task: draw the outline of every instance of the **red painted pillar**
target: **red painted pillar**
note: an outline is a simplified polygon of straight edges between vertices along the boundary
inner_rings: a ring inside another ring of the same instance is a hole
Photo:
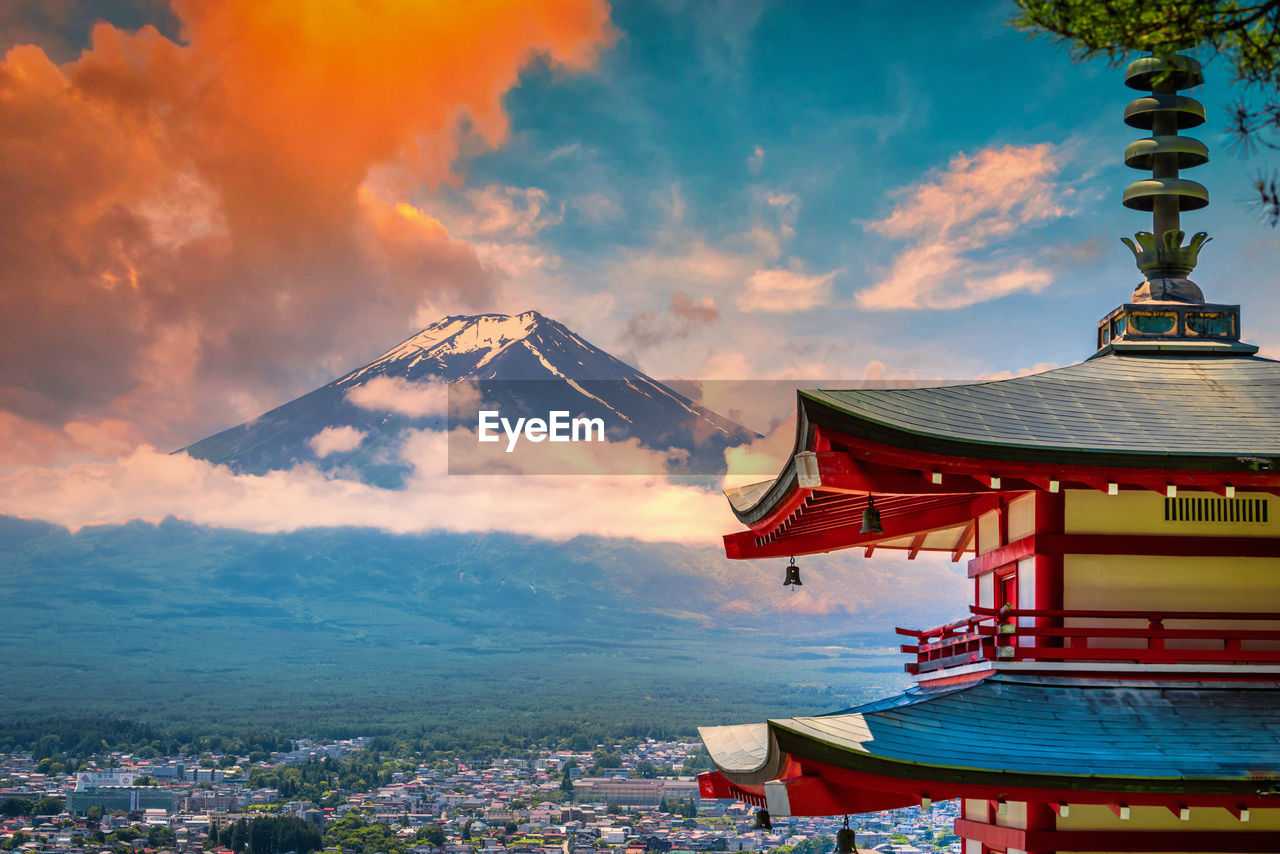
[[[1035,579],[1035,609],[1060,610],[1063,606],[1063,555],[1045,555],[1037,553],[1034,557]],[[1038,491],[1035,500],[1035,530],[1037,534],[1060,534],[1064,532],[1065,522],[1065,502],[1063,494]],[[1036,618],[1036,627],[1059,627],[1063,624],[1060,618]],[[1062,646],[1062,638],[1038,638],[1039,643],[1045,646]]]
[[[980,800],[979,814],[971,815],[966,805],[966,799],[961,798],[961,805],[960,818],[987,823],[992,821],[992,811],[988,801]],[[954,826],[953,831],[962,839],[961,848],[962,854],[967,854],[970,838],[966,837],[959,826]],[[991,854],[991,849],[983,842],[981,848],[981,854]]]
[[[1030,831],[1037,830],[1056,830],[1056,816],[1053,810],[1047,803],[1039,802],[1027,802],[1027,824],[1026,829]],[[1044,849],[1037,849],[1033,851],[1029,850],[1026,854],[1056,854],[1055,851]]]

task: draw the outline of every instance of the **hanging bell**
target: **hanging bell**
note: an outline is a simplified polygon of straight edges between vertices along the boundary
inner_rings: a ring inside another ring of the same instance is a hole
[[[773,828],[769,814],[766,809],[761,809],[756,812],[754,829],[759,830],[772,830]]]
[[[862,514],[862,524],[860,533],[867,534],[867,533],[878,534],[885,533],[881,523],[880,511],[875,508],[873,496],[868,496],[868,505]]]
[[[796,565],[794,556],[792,557],[789,564],[786,568],[783,586],[803,586],[799,573],[799,567]]]
[[[835,854],[858,854],[856,846],[856,833],[849,827],[848,820],[848,816],[844,817],[844,827],[836,833],[836,845]]]

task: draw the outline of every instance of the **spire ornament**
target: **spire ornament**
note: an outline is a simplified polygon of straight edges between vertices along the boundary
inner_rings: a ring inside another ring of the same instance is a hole
[[[1180,227],[1180,212],[1206,207],[1210,198],[1204,185],[1180,177],[1180,169],[1197,167],[1208,161],[1207,147],[1198,140],[1178,135],[1179,130],[1204,124],[1205,114],[1203,104],[1176,91],[1204,83],[1200,63],[1191,57],[1177,54],[1142,57],[1129,64],[1124,75],[1128,87],[1152,92],[1148,96],[1137,98],[1126,106],[1124,121],[1131,127],[1152,131],[1152,136],[1131,143],[1125,151],[1125,163],[1132,168],[1152,171],[1152,178],[1131,183],[1124,192],[1123,205],[1132,209],[1153,212],[1153,232],[1137,232],[1136,242],[1121,238],[1134,254],[1139,268],[1148,279],[1134,292],[1134,301],[1169,300],[1203,303],[1204,297],[1198,286],[1187,278],[1197,263],[1200,248],[1209,240],[1206,232],[1198,232],[1187,246],[1182,245],[1184,234]]]
[[[1204,83],[1200,63],[1192,57],[1171,52],[1138,58],[1126,67],[1125,82],[1128,87],[1150,93],[1128,103],[1123,117],[1127,125],[1152,132],[1150,136],[1133,142],[1125,149],[1124,162],[1131,168],[1151,171],[1151,177],[1131,183],[1122,194],[1125,207],[1152,213],[1152,231],[1138,231],[1133,239],[1123,238],[1145,278],[1128,300],[1097,323],[1097,356],[1112,354],[1192,354],[1231,355],[1256,353],[1257,347],[1241,342],[1239,305],[1208,304],[1199,286],[1188,278],[1198,262],[1200,249],[1210,240],[1206,232],[1196,232],[1186,244],[1180,220],[1181,212],[1201,209],[1210,203],[1206,187],[1181,176],[1180,172],[1208,162],[1208,150],[1202,141],[1180,135],[1178,131],[1205,123],[1205,107],[1197,100],[1177,92]]]

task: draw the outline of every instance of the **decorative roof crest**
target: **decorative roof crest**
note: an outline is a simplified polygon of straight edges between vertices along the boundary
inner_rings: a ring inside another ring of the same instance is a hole
[[[1134,294],[1135,302],[1156,299],[1203,302],[1199,288],[1186,279],[1197,263],[1199,250],[1208,239],[1206,232],[1198,232],[1187,246],[1182,245],[1184,234],[1180,227],[1180,211],[1204,208],[1209,202],[1208,192],[1202,184],[1179,177],[1179,169],[1196,167],[1208,161],[1207,147],[1200,141],[1177,134],[1180,129],[1201,125],[1206,119],[1203,105],[1191,98],[1177,94],[1177,90],[1203,84],[1200,63],[1187,55],[1170,54],[1139,58],[1126,67],[1125,82],[1131,88],[1151,91],[1150,95],[1136,99],[1126,106],[1124,120],[1129,126],[1152,131],[1152,136],[1130,143],[1125,152],[1125,162],[1129,167],[1152,171],[1152,177],[1132,183],[1124,192],[1123,203],[1128,208],[1153,212],[1153,232],[1137,232],[1135,242],[1121,238],[1134,253],[1137,264],[1147,279]],[[1182,280],[1175,282],[1158,282],[1165,279]]]
[[[1172,52],[1139,58],[1128,65],[1125,72],[1126,86],[1151,93],[1133,100],[1125,107],[1124,123],[1152,134],[1127,146],[1123,162],[1132,168],[1151,171],[1151,176],[1130,184],[1123,193],[1125,207],[1152,213],[1153,230],[1136,232],[1134,239],[1120,238],[1132,252],[1145,280],[1134,290],[1130,299],[1097,322],[1097,356],[1115,353],[1245,355],[1256,353],[1258,347],[1240,342],[1240,306],[1207,303],[1199,286],[1189,278],[1209,237],[1206,232],[1196,232],[1184,246],[1185,233],[1180,227],[1180,212],[1201,209],[1210,203],[1206,187],[1180,176],[1180,171],[1207,163],[1209,150],[1201,141],[1180,135],[1178,131],[1205,123],[1205,109],[1197,100],[1178,94],[1178,90],[1203,84],[1200,62],[1191,57]]]

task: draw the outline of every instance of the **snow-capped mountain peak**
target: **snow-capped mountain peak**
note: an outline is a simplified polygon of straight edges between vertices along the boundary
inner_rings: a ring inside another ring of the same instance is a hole
[[[633,438],[652,450],[681,449],[703,465],[723,464],[723,448],[751,441],[755,434],[695,403],[592,344],[558,322],[531,310],[515,315],[491,314],[446,317],[433,323],[369,363],[332,382],[243,424],[202,440],[184,449],[193,456],[231,465],[241,471],[263,472],[307,461],[327,469],[353,470],[374,482],[397,482],[408,464],[395,462],[403,430],[444,427],[426,424],[419,416],[394,408],[369,408],[367,400],[355,403],[354,390],[382,377],[410,382],[474,382],[487,407],[534,415],[560,411],[603,419],[610,439]],[[361,438],[354,450],[318,455],[312,440],[325,428],[352,428]]]
[[[358,383],[368,375],[387,373],[409,375],[423,371],[443,372],[449,380],[460,376],[448,376],[450,364],[457,361],[457,357],[478,354],[478,358],[469,367],[467,374],[486,364],[510,346],[524,340],[540,326],[549,322],[538,312],[530,310],[516,315],[490,314],[448,316],[431,324],[363,367],[338,380],[336,384],[345,386]]]

